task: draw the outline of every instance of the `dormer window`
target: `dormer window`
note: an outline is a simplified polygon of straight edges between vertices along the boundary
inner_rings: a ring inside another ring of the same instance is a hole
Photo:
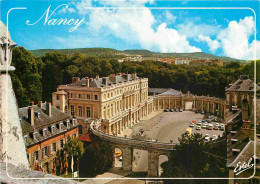
[[[47,129],[45,127],[43,130],[43,137],[46,137],[47,135]]]
[[[63,125],[62,121],[59,125],[59,130],[62,131]]]
[[[75,117],[72,121],[74,127],[76,125],[76,121]]]
[[[55,128],[54,124],[51,128],[51,133],[54,134]]]
[[[37,138],[36,139],[37,135],[37,132],[34,132],[33,135],[33,139],[36,140]]]
[[[68,129],[69,127],[70,129],[70,121],[68,119],[66,123]]]
[[[24,142],[27,143],[28,143],[28,136],[26,134],[24,137]]]

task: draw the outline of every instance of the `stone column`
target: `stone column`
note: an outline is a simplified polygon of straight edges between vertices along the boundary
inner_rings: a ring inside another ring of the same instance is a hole
[[[122,151],[122,166],[123,170],[130,171],[132,171],[132,160],[133,152],[131,148],[132,147],[125,147],[127,148],[123,148]]]
[[[164,100],[162,100],[162,104],[163,102],[162,107],[164,110]]]
[[[159,158],[157,154],[158,153],[156,153],[152,150],[148,150],[148,177],[158,177],[158,170]]]

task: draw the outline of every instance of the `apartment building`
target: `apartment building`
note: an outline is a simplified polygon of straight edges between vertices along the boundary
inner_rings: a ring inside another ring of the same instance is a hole
[[[72,139],[74,137],[78,137],[78,125],[76,120],[69,115],[60,111],[49,103],[42,103],[40,100],[36,106],[32,103],[27,107],[19,108],[19,114],[22,130],[23,135],[26,148],[29,165],[30,169],[34,170],[36,169],[40,170],[41,169],[45,172],[51,173],[55,174],[54,168],[57,163],[56,161],[57,153],[59,150],[63,149],[69,135]]]
[[[52,94],[53,105],[57,108],[75,117],[79,120],[98,119],[101,121],[101,129],[105,132],[116,135],[126,128],[133,125],[138,122],[141,118],[146,116],[152,112],[153,108],[153,101],[152,97],[148,97],[148,79],[138,77],[136,73],[130,74],[122,74],[112,74],[108,77],[101,78],[97,75],[96,78],[73,78],[72,83],[70,84],[58,86],[57,91]]]

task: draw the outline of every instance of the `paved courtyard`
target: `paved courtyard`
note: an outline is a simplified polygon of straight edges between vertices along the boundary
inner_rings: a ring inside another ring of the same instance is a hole
[[[131,135],[138,133],[140,129],[143,129],[146,135],[154,140],[158,139],[157,140],[161,142],[168,142],[172,141],[178,143],[178,139],[186,130],[189,126],[192,121],[194,120],[198,122],[203,119],[204,115],[195,113],[191,111],[185,111],[183,112],[164,112],[159,114],[151,119],[141,121],[140,123],[131,128]],[[148,163],[147,165],[148,159],[148,155],[147,151],[138,150],[134,150],[133,171],[140,172],[147,171]],[[207,129],[196,130],[196,125],[192,130],[192,132],[199,132],[203,134],[203,135],[208,134],[212,137],[212,135],[222,135],[224,131],[216,130],[205,130]],[[158,161],[161,163],[167,160],[167,157],[163,157]]]

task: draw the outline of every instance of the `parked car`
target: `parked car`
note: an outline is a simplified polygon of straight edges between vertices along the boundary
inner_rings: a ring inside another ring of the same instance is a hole
[[[204,114],[206,112],[202,111],[201,110],[201,114]]]
[[[205,137],[204,141],[207,142],[211,141],[210,140],[210,137]]]
[[[199,126],[203,125],[202,124],[200,120],[197,124]]]
[[[218,130],[219,129],[218,126],[214,126],[213,128],[214,130]]]
[[[217,135],[213,135],[212,138],[212,140],[216,140],[217,139]]]
[[[183,112],[183,110],[184,109],[180,108],[180,112]]]
[[[174,109],[170,109],[170,112],[174,112]]]
[[[200,121],[203,123],[206,121],[204,120]]]
[[[122,155],[119,159],[119,161],[122,161]]]
[[[214,124],[218,127],[219,127],[219,123]]]
[[[179,109],[177,108],[174,110],[177,112],[179,112]]]
[[[192,123],[191,122],[190,127],[194,127],[195,125],[196,124]]]
[[[164,112],[169,112],[169,109],[164,109]]]
[[[205,129],[206,129],[206,127],[208,126],[204,125],[200,128]]]
[[[209,124],[207,128],[208,130],[212,130],[213,129],[213,125],[211,124]]]
[[[210,137],[210,135],[209,134],[205,134],[205,137]]]
[[[197,130],[201,130],[201,126],[197,126],[196,129]]]
[[[221,126],[220,129],[222,131],[224,131],[225,127],[223,126]]]

